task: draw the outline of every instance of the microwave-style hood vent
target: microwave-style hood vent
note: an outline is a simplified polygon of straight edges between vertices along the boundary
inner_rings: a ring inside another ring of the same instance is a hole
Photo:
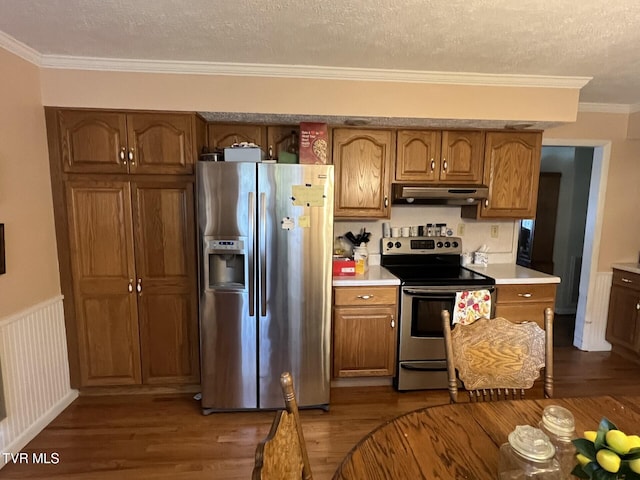
[[[483,185],[475,186],[456,186],[401,184],[393,184],[392,191],[392,203],[397,204],[464,205],[471,205],[476,204],[488,197],[488,187]]]

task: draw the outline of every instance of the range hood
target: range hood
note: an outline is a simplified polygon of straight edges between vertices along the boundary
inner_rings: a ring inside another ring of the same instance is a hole
[[[488,198],[488,187],[484,185],[474,186],[431,185],[401,184],[393,184],[392,189],[392,203],[397,204],[462,205],[471,205],[479,203],[482,200]]]

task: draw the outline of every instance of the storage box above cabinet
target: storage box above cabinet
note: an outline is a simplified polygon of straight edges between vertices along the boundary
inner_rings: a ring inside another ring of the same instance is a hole
[[[401,181],[464,185],[477,185],[482,184],[484,144],[484,131],[478,131],[398,130],[397,135],[397,150],[395,172],[395,181]]]
[[[57,148],[62,164],[63,171],[67,173],[119,173],[152,174],[192,174],[195,154],[194,133],[195,114],[167,113],[155,113],[54,109],[47,109],[47,117],[55,116],[55,122],[48,121],[49,129],[54,124],[58,135],[49,134],[57,139]]]

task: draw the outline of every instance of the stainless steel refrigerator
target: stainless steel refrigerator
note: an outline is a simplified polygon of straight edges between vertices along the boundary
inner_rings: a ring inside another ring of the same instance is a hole
[[[198,162],[197,169],[198,223],[200,247],[199,253],[200,323],[202,406],[204,413],[229,410],[283,408],[283,402],[279,378],[284,370],[292,373],[299,406],[328,408],[330,381],[330,340],[333,218],[333,166],[222,162]]]

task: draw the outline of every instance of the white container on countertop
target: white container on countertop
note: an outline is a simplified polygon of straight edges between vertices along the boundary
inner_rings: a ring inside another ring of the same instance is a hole
[[[354,249],[353,257],[355,262],[355,268],[356,274],[364,274],[368,269],[368,251],[366,243],[362,243]]]

